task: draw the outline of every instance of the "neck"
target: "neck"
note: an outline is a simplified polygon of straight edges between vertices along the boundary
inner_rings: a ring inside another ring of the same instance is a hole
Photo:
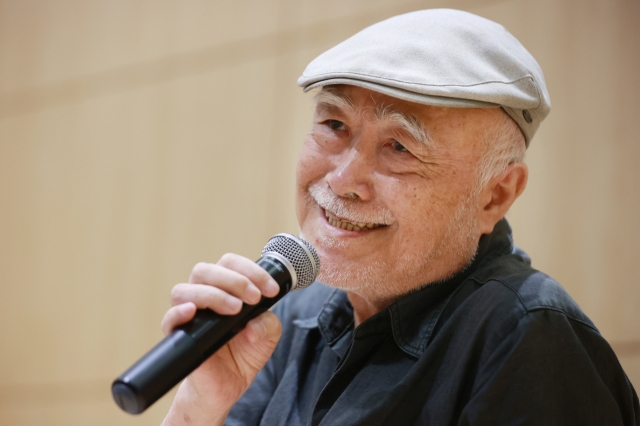
[[[348,291],[348,297],[354,312],[354,327],[358,326],[372,316],[383,310],[391,304],[394,300],[380,301],[371,301],[364,298],[357,294]]]
[[[360,294],[353,292],[347,291],[348,298],[353,308],[354,316],[354,324],[356,328],[358,326],[372,316],[383,310],[393,303],[399,297],[404,293],[402,293],[382,299],[377,298],[373,299],[364,297]],[[449,279],[458,273],[467,269],[470,264],[472,263],[475,256],[471,256],[470,259],[460,266],[453,268],[456,272],[441,274],[439,278],[435,279],[428,279],[423,282],[433,283],[432,284],[448,280]],[[422,287],[422,285],[412,288],[415,289]]]

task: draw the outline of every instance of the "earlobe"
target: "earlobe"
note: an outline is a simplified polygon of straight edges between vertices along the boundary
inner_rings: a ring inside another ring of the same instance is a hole
[[[479,229],[482,234],[488,234],[492,232],[495,225],[499,220],[503,218],[513,203],[521,194],[525,189],[528,177],[528,169],[525,163],[515,163],[508,166],[507,169],[497,176],[490,180],[482,192],[480,197],[481,207],[479,222]]]

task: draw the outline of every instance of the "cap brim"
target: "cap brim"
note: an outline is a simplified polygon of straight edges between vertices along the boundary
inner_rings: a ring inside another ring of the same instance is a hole
[[[441,107],[462,108],[496,108],[501,107],[501,105],[493,103],[467,99],[454,98],[416,93],[397,88],[362,80],[347,78],[332,78],[312,83],[302,89],[306,92],[314,88],[330,85],[351,85],[371,90],[396,98],[416,103]]]

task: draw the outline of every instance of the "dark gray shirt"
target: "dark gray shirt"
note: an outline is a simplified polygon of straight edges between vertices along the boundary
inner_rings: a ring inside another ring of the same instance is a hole
[[[496,225],[493,234],[482,236],[475,260],[468,268],[446,281],[428,285],[402,298],[354,329],[352,308],[344,292],[314,282],[311,288],[286,296],[275,309],[283,324],[283,335],[271,359],[232,410],[226,424],[275,426],[286,425],[582,425],[640,425],[638,398],[611,348],[592,323],[557,282],[531,267],[528,256],[514,246],[509,225],[504,219]]]

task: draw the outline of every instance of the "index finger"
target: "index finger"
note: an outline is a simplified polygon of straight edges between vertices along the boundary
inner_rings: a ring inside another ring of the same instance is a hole
[[[270,276],[268,272],[251,260],[237,254],[227,253],[221,257],[217,264],[226,268],[237,272],[245,276],[260,289],[263,296],[270,297],[275,297],[280,291],[280,287],[276,281]]]

